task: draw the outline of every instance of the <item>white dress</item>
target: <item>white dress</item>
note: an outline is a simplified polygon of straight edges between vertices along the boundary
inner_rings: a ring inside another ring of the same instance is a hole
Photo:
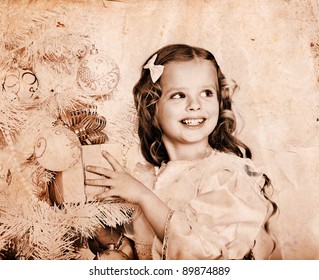
[[[159,197],[174,212],[169,222],[167,234],[167,249],[165,245],[165,252],[167,259],[243,259],[252,249],[255,259],[267,259],[271,252],[273,243],[269,235],[264,231],[263,227],[272,208],[270,202],[261,194],[261,189],[264,184],[262,173],[258,172],[250,159],[243,159],[234,155],[219,152],[212,150],[211,154],[206,158],[198,160],[186,160],[170,161],[159,168],[138,164],[136,171],[137,177]],[[136,241],[138,257],[142,259],[152,258],[161,260],[163,252],[163,244],[154,234],[143,213],[139,213],[131,225],[126,225],[126,235]],[[147,254],[147,248],[153,247],[151,255]]]

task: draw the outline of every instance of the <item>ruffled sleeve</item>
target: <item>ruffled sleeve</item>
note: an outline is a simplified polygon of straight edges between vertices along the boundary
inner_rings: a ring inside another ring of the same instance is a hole
[[[201,178],[200,184],[195,195],[181,208],[175,210],[169,222],[169,229],[166,236],[165,253],[167,259],[242,259],[252,248],[258,235],[261,231],[267,217],[269,206],[268,202],[261,193],[261,186],[265,183],[260,173],[253,171],[253,166],[251,162],[240,158],[228,157],[224,164],[212,165],[206,169]],[[161,241],[156,239],[153,245],[153,255],[160,258],[163,253],[163,245]]]

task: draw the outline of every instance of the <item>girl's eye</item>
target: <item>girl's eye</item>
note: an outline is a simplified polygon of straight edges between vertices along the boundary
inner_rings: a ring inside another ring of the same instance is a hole
[[[176,92],[178,93],[174,93],[171,97],[171,99],[176,99],[185,98],[185,94],[181,92]]]
[[[206,90],[202,91],[200,95],[204,97],[212,97],[214,95],[213,91],[209,90]]]

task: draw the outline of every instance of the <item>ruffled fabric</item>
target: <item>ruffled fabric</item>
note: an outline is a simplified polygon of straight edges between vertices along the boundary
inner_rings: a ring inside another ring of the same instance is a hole
[[[251,160],[240,158],[234,155],[212,151],[211,155],[204,159],[189,161],[170,161],[159,169],[150,168],[140,165],[137,169],[137,174],[140,180],[146,184],[153,192],[175,212],[170,221],[167,239],[167,248],[166,255],[167,259],[242,259],[254,248],[258,248],[258,252],[254,252],[255,257],[262,259],[268,258],[271,249],[265,248],[264,244],[270,245],[269,238],[262,228],[269,214],[270,204],[261,193],[261,189],[264,184],[264,180],[261,173],[257,171]],[[155,237],[153,242],[152,259],[161,259],[163,243]],[[150,236],[132,233],[130,237],[146,244],[142,239],[150,241]],[[138,224],[138,231],[143,232],[143,227],[148,228],[147,221],[144,216],[142,223],[140,216]],[[256,244],[262,240],[263,244]],[[152,234],[150,230],[146,231]]]

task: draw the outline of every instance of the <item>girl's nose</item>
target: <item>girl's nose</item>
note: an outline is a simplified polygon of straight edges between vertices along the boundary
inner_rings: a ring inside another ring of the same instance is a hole
[[[197,111],[201,109],[201,104],[199,98],[195,97],[189,97],[188,103],[187,106],[187,110],[192,111]]]

